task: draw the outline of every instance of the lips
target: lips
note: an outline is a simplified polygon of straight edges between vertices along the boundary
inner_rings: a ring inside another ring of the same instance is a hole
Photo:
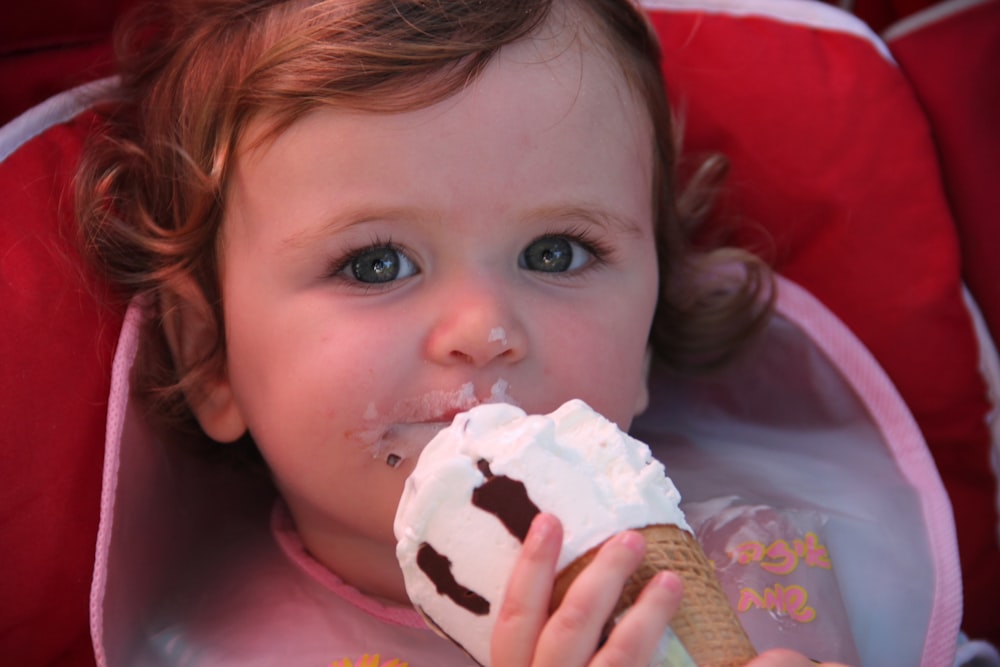
[[[416,458],[427,444],[443,429],[451,424],[451,418],[438,420],[392,424],[382,429],[371,446],[372,458],[384,460],[392,467],[396,467],[403,460]]]
[[[441,430],[450,425],[451,421],[432,421],[404,424],[397,424],[389,427],[382,438],[383,441],[398,448],[411,443],[415,444],[421,448],[429,442]]]
[[[450,425],[455,417],[455,416],[475,406],[473,405],[468,407],[458,408],[448,410],[440,414],[430,418],[413,422],[412,424],[416,426],[423,424],[433,425],[436,424]],[[477,400],[476,405],[480,404]]]
[[[402,460],[416,458],[430,440],[441,430],[450,425],[456,415],[466,411],[482,403],[515,403],[507,393],[508,383],[500,378],[491,386],[489,396],[483,399],[477,398],[473,383],[467,382],[455,390],[435,390],[401,401],[385,415],[381,415],[374,405],[370,405],[365,417],[369,427],[349,434],[354,439],[362,441],[370,448],[373,458],[385,461],[392,467],[396,467]]]

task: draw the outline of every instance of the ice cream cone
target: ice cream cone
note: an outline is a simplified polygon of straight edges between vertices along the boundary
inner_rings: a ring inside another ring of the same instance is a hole
[[[672,570],[680,576],[684,584],[684,597],[680,608],[671,621],[670,627],[697,665],[716,667],[742,667],[754,657],[756,653],[719,583],[712,565],[691,533],[674,525],[654,525],[639,529],[647,541],[647,553],[642,564],[626,583],[621,598],[611,618],[615,618],[634,603],[645,584],[659,571]],[[578,558],[560,572],[553,590],[552,609],[557,608],[570,584],[596,554],[596,548]]]

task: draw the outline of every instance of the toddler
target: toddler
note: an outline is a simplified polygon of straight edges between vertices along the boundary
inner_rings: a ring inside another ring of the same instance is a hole
[[[353,601],[329,636],[332,664],[349,664],[405,628],[424,664],[468,664],[458,650],[413,622],[395,556],[392,520],[404,481],[424,444],[458,412],[483,402],[508,401],[534,413],[549,412],[569,398],[581,398],[624,429],[646,406],[648,349],[679,370],[723,363],[767,318],[768,274],[756,260],[738,254],[742,272],[718,270],[735,252],[694,253],[686,240],[702,202],[677,191],[673,135],[654,36],[629,0],[253,0],[182,0],[126,34],[119,98],[107,107],[107,130],[89,149],[79,177],[79,212],[87,251],[125,295],[143,305],[144,323],[132,382],[161,427],[258,452],[283,503],[280,512],[313,571]],[[645,547],[634,532],[611,539],[550,619],[546,606],[561,534],[557,519],[542,515],[531,528],[493,639],[493,665],[644,665],[682,596],[676,575],[661,574],[600,647],[601,626]],[[812,665],[798,654],[772,650],[753,662],[754,667]],[[354,619],[374,612],[381,624]]]

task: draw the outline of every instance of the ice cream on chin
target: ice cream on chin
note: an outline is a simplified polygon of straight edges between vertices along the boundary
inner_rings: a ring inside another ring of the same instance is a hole
[[[625,529],[642,529],[649,545],[647,561],[627,587],[619,607],[627,608],[647,580],[660,569],[674,569],[685,579],[686,597],[674,627],[680,637],[692,612],[698,612],[692,624],[700,630],[720,618],[737,637],[740,655],[725,663],[718,654],[738,650],[724,645],[711,655],[694,658],[720,666],[744,664],[754,653],[679,508],[680,495],[646,445],[628,436],[581,401],[573,399],[548,415],[527,415],[519,408],[505,404],[481,405],[459,415],[426,446],[405,485],[394,523],[397,553],[410,599],[430,623],[485,666],[489,664],[490,639],[509,576],[532,519],[541,511],[556,515],[563,525],[564,541],[557,567],[560,574],[552,599],[555,605],[573,578],[603,541]],[[698,609],[709,603],[712,619]]]

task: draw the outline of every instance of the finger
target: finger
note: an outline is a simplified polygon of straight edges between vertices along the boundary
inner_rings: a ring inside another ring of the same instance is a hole
[[[535,654],[535,664],[544,666],[553,665],[584,664],[590,660],[597,648],[601,633],[619,598],[625,581],[641,562],[645,551],[645,541],[640,533],[627,531],[610,538],[600,549],[594,559],[575,579],[562,601],[545,626],[539,639]]]
[[[817,663],[797,652],[786,649],[772,649],[763,653],[746,665],[746,667],[848,667],[840,663]]]
[[[624,615],[592,662],[591,667],[616,667],[626,665],[649,664],[660,640],[664,634],[669,623],[679,607],[683,593],[683,582],[677,574],[667,571],[659,573],[648,582],[636,602]]]
[[[543,513],[536,516],[532,523],[510,577],[491,640],[491,655],[493,664],[517,666],[530,664],[538,638],[547,619],[550,595],[555,574],[555,568],[562,542],[562,525],[555,516]]]

